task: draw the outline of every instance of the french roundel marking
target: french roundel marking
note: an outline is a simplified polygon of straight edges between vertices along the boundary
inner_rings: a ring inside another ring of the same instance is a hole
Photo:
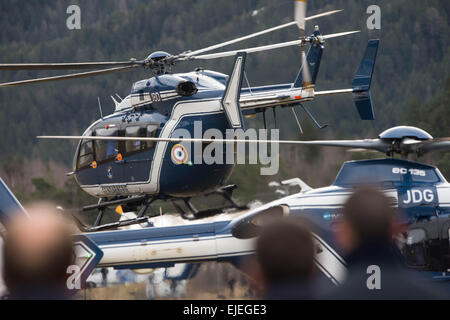
[[[171,151],[172,160],[176,163],[179,164],[184,164],[188,159],[188,155],[187,151],[184,146],[180,144],[175,144],[177,145],[174,145]]]

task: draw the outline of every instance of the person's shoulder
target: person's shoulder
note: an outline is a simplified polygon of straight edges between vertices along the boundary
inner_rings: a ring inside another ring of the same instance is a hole
[[[350,276],[344,284],[327,291],[322,295],[321,299],[340,300],[428,300],[437,300],[450,299],[450,294],[445,292],[441,287],[434,283],[416,276],[408,277],[409,273],[404,274],[387,272],[381,277],[379,285],[375,286],[368,286],[367,280],[359,276],[355,277]]]

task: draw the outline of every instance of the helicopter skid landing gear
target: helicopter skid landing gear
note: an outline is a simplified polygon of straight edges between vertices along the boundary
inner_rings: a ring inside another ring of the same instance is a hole
[[[152,203],[160,198],[147,195],[140,195],[125,198],[109,200],[105,198],[100,199],[98,204],[86,206],[78,210],[65,210],[60,208],[61,211],[69,212],[72,216],[79,229],[83,232],[93,232],[117,229],[117,228],[144,223],[149,223],[148,219],[160,215],[155,213],[145,216]],[[236,189],[237,185],[229,185],[220,188],[214,191],[204,195],[205,196],[218,195],[224,198],[230,204],[221,207],[202,210],[198,210],[192,203],[190,198],[178,198],[166,199],[171,201],[176,210],[179,212],[184,219],[193,220],[207,217],[222,213],[226,210],[245,210],[249,207],[239,205],[232,197],[232,192]],[[118,206],[122,206],[125,212],[136,212],[136,217],[129,219],[110,223],[102,224],[103,217],[107,208],[114,208]],[[93,225],[87,225],[78,217],[80,213],[87,212],[93,210],[97,210],[98,214]],[[185,205],[185,209],[175,201],[182,200]]]
[[[207,197],[213,195],[218,195],[224,198],[230,205],[221,207],[202,210],[197,210],[190,200],[193,198],[186,198],[182,199],[187,209],[188,210],[183,209],[175,200],[171,202],[184,219],[192,220],[199,219],[211,216],[222,213],[226,210],[230,209],[239,210],[245,210],[249,207],[239,205],[232,197],[232,192],[236,189],[237,185],[227,185],[229,186],[224,186],[212,192],[204,195]]]
[[[148,222],[148,218],[145,215],[152,202],[156,199],[146,195],[136,196],[121,199],[111,200],[109,201],[103,198],[99,202],[98,204],[86,206],[79,210],[69,210],[76,224],[82,232],[92,232],[116,229],[121,227],[144,223]],[[133,206],[136,207],[141,206],[135,218],[105,224],[101,224],[105,210],[109,207],[115,207],[121,205]],[[86,212],[92,210],[98,210],[98,214],[93,226],[88,226],[77,217],[76,213]]]

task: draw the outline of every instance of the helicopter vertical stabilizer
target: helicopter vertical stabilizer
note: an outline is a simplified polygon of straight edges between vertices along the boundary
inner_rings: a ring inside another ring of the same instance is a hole
[[[246,56],[246,52],[237,53],[234,65],[233,70],[229,79],[222,101],[222,106],[224,109],[228,120],[231,127],[235,129],[241,128],[244,129],[244,124],[243,120],[242,111],[239,103],[245,66]]]
[[[14,215],[28,215],[27,213],[15,196],[0,177],[0,223],[6,224],[10,218]]]
[[[368,44],[360,65],[357,71],[352,84],[352,90],[353,98],[357,109],[362,120],[375,120],[370,90],[370,87],[375,64],[379,41],[378,39],[375,40],[369,40]]]

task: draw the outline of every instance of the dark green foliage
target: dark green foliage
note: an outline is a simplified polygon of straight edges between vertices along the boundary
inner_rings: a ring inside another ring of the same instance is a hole
[[[449,128],[450,120],[450,111],[449,107],[450,103],[450,77],[447,77],[444,88],[438,92],[437,97],[427,103],[422,103],[416,99],[411,100],[409,109],[405,118],[407,123],[420,127],[427,131],[436,138],[446,137],[450,136]],[[442,152],[438,152],[430,156],[435,165],[436,164],[447,179],[450,179],[450,153]]]
[[[62,188],[56,186],[56,184],[47,177],[38,177],[30,179],[35,191],[33,191],[26,196],[18,197],[26,203],[45,200],[53,202],[63,206],[67,209],[77,208],[85,204],[95,203],[95,199],[91,197],[81,190],[73,179],[68,179]]]
[[[358,29],[362,30],[361,34],[327,41],[316,90],[336,89],[349,87],[368,38],[381,38],[381,43],[372,88],[376,117],[374,122],[360,121],[350,96],[336,96],[321,98],[307,105],[322,122],[329,123],[330,127],[322,131],[315,129],[308,120],[302,119],[309,135],[300,136],[290,110],[280,110],[277,117],[282,139],[295,138],[305,139],[374,137],[381,131],[389,127],[406,123],[419,125],[436,136],[449,136],[448,87],[444,95],[444,80],[449,75],[450,59],[449,47],[450,31],[449,24],[450,2],[446,0],[414,1],[407,0],[385,1],[322,0],[309,2],[308,15],[334,9],[346,9],[343,13],[307,23],[309,33],[317,23],[324,34]],[[0,63],[27,62],[64,62],[142,59],[153,51],[162,50],[174,53],[200,48],[293,20],[293,1],[251,0],[240,1],[212,0],[117,0],[99,1],[2,0],[0,4]],[[132,83],[150,76],[149,72],[140,70],[114,75],[13,88],[0,88],[0,148],[2,155],[14,155],[31,159],[53,160],[70,167],[75,147],[73,143],[52,141],[38,142],[34,136],[42,134],[79,134],[98,117],[97,96],[101,98],[105,114],[111,112],[113,105],[109,96],[117,92],[122,96],[128,95]],[[244,190],[244,199],[250,198],[253,191],[262,191],[267,182],[304,174],[316,170],[316,175],[308,175],[314,184],[333,181],[328,175],[337,172],[343,159],[351,158],[337,151],[333,165],[324,161],[322,151],[299,147],[294,150],[282,146],[281,155],[282,170],[277,177],[260,177],[258,166],[239,166],[230,181],[239,183]],[[248,59],[247,74],[251,85],[257,85],[292,82],[296,75],[301,61],[298,48],[288,48],[265,53],[251,54]],[[34,199],[50,192],[55,200],[64,199],[64,203],[75,203],[80,195],[69,196],[70,192],[79,192],[73,181],[61,191],[46,179],[34,180]],[[257,38],[229,48],[247,47],[297,39],[298,31],[295,27]],[[187,71],[199,66],[228,73],[232,63],[231,58],[205,62],[194,62],[176,66],[173,71]],[[378,3],[382,13],[381,31],[369,31],[366,27],[366,7]],[[66,8],[71,4],[78,4],[81,8],[82,29],[71,31],[66,28]],[[58,74],[54,72],[5,72],[0,73],[1,82]],[[448,156],[441,154],[429,160],[440,165],[446,174],[450,173]],[[261,117],[247,124],[262,127]],[[274,126],[272,118],[268,117],[270,126]]]

